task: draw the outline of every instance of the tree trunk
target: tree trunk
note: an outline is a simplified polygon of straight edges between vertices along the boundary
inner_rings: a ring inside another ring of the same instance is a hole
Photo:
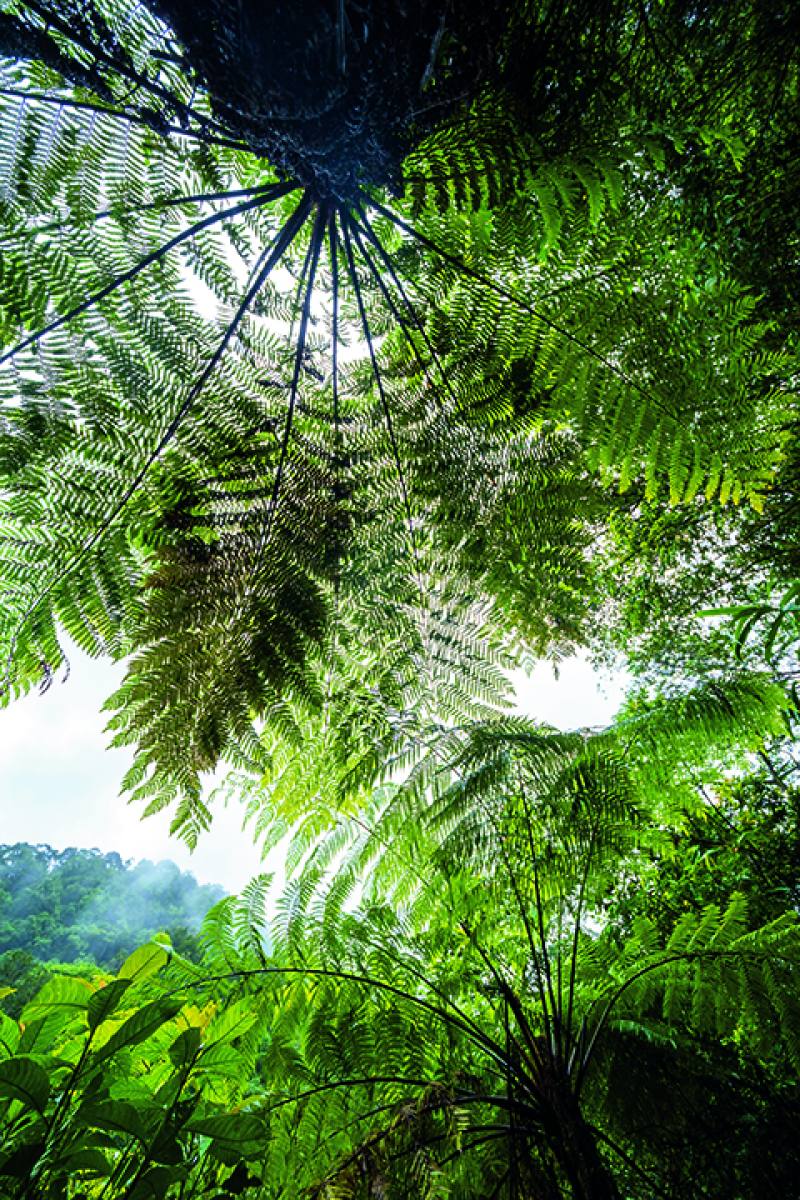
[[[595,1136],[584,1118],[578,1102],[567,1080],[556,1080],[547,1090],[547,1109],[543,1124],[548,1146],[569,1184],[573,1200],[620,1200],[620,1194],[615,1181],[599,1151]]]

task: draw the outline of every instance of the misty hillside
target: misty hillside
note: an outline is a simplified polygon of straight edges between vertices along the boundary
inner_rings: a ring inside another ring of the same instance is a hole
[[[217,885],[202,885],[170,861],[125,861],[116,853],[103,853],[95,849],[54,850],[49,845],[0,845],[0,958],[11,952],[25,952],[41,962],[57,961],[63,963],[90,961],[114,969],[132,950],[159,931],[168,931],[176,948],[189,954],[196,948],[196,935],[207,909],[225,894]]]

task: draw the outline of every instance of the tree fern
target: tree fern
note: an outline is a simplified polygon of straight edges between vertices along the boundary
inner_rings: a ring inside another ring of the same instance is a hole
[[[427,585],[441,587],[456,549],[459,570],[450,591],[484,592],[496,616],[558,654],[582,635],[587,617],[581,599],[599,480],[685,500],[698,492],[759,504],[780,460],[786,414],[786,363],[748,299],[681,218],[659,158],[679,177],[743,116],[731,73],[733,30],[747,29],[747,54],[734,56],[752,94],[774,77],[770,51],[789,43],[783,24],[767,30],[746,2],[688,25],[680,6],[638,15],[627,7],[471,5],[467,11],[377,9],[362,26],[346,10],[316,6],[302,31],[289,14],[272,14],[268,37],[250,9],[209,3],[205,22],[180,3],[60,5],[34,0],[2,7],[3,182],[4,494],[9,500],[5,696],[50,678],[61,660],[59,626],[92,652],[138,652],[136,673],[150,676],[150,704],[130,678],[116,732],[142,748],[131,782],[156,805],[176,800],[179,824],[193,837],[204,822],[197,774],[223,754],[254,757],[251,719],[288,704],[318,705],[320,649],[341,607],[352,602],[342,571],[363,556],[368,529],[396,547],[382,594],[414,607]],[[451,708],[460,704],[451,632],[423,613],[417,623],[448,664]],[[317,345],[313,297],[330,292],[330,356]],[[503,484],[482,497],[479,521],[467,520],[471,481],[498,472]],[[252,471],[249,498],[235,516],[219,495],[237,490],[235,462]],[[231,685],[212,698],[202,658],[219,651]],[[268,281],[279,262],[299,280],[295,306]],[[187,284],[193,274],[214,295],[214,316],[200,316]],[[339,359],[342,338],[364,340],[364,362],[350,372]],[[195,710],[186,702],[164,717],[171,691],[205,697]],[[461,458],[470,467],[451,504],[443,462],[451,480]],[[288,324],[297,316],[286,351],[274,341],[274,317]],[[664,40],[674,46],[669,88],[661,82]],[[698,86],[697,63],[718,70],[715,87]],[[723,435],[715,415],[723,393],[732,413]],[[179,757],[179,724],[189,721],[191,750]],[[505,544],[484,564],[482,551],[503,529]],[[255,430],[266,451],[257,467],[249,455]],[[222,565],[234,591],[215,594]],[[525,467],[538,454],[543,468],[529,481]],[[658,250],[636,234],[647,223]],[[586,502],[584,522],[569,514]]]
[[[646,714],[595,736],[554,734],[514,719],[443,730],[405,782],[384,788],[352,814],[342,805],[327,836],[301,821],[289,861],[297,864],[284,894],[273,903],[271,957],[248,976],[275,990],[303,1050],[274,1115],[292,1113],[294,1136],[278,1135],[280,1163],[315,1194],[354,1187],[353,1168],[392,1187],[446,1185],[469,1190],[469,1180],[490,1177],[503,1186],[512,1171],[554,1196],[586,1194],[589,1176],[613,1196],[621,1146],[615,1140],[624,1086],[618,1073],[633,1040],[661,1061],[661,1075],[637,1078],[641,1104],[650,1105],[685,1046],[716,1039],[752,1053],[770,1040],[792,1059],[796,1034],[790,984],[800,951],[791,916],[750,931],[744,899],[684,915],[666,940],[643,918],[623,940],[600,916],[609,879],[640,851],[666,835],[651,828],[660,800],[646,780],[655,742],[667,760],[699,762],[696,740],[703,729],[707,752],[739,722],[740,736],[749,739],[754,693],[730,691],[726,721],[698,696],[675,704],[666,726],[658,709],[648,737]],[[411,1122],[435,1098],[437,1116]],[[300,1165],[312,1145],[313,1174]],[[760,695],[765,715],[773,701]]]

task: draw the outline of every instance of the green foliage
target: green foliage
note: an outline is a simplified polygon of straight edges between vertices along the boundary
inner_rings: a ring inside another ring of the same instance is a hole
[[[47,846],[20,844],[0,848],[0,981],[15,986],[19,971],[28,971],[19,960],[19,955],[64,963],[92,961],[102,967],[114,969],[144,939],[166,929],[182,954],[197,952],[196,935],[206,911],[221,896],[221,889],[211,885],[199,885],[190,874],[181,872],[171,862],[127,864],[118,855],[75,849],[56,851]],[[41,972],[30,960],[35,976]]]
[[[626,712],[614,727],[593,735],[559,734],[521,720],[496,721],[430,735],[405,783],[386,786],[350,813],[343,806],[327,811],[328,834],[299,811],[287,861],[297,864],[264,926],[259,910],[271,882],[264,878],[245,898],[223,902],[207,924],[209,952],[221,971],[254,972],[277,991],[280,1021],[303,1056],[302,1110],[293,1113],[295,1141],[280,1144],[281,1179],[308,1180],[309,1195],[360,1196],[362,1183],[401,1197],[411,1178],[422,1195],[483,1196],[483,1182],[503,1190],[510,1171],[533,1195],[618,1195],[649,1196],[668,1186],[676,1155],[699,1163],[690,1125],[721,1087],[732,1089],[725,1115],[749,1149],[721,1169],[704,1160],[704,1181],[733,1197],[756,1175],[757,1146],[766,1146],[780,1103],[796,1104],[800,1037],[793,985],[800,961],[800,935],[795,914],[784,910],[752,927],[743,895],[732,895],[723,906],[693,901],[660,926],[640,914],[622,930],[612,888],[620,877],[636,881],[651,856],[655,871],[672,844],[675,799],[661,784],[670,774],[684,783],[676,792],[684,802],[697,775],[711,786],[720,778],[719,748],[754,747],[756,726],[778,725],[784,701],[762,680],[740,679],[737,684]],[[686,1096],[685,1106],[644,1129],[632,1114],[659,1110],[664,1090]],[[742,1077],[753,1092],[753,1107],[744,1114],[732,1098]],[[769,1168],[778,1195],[797,1156]],[[639,1042],[653,1070],[625,1074]],[[706,1135],[721,1154],[726,1124],[722,1121]],[[769,1059],[774,1078],[759,1081],[759,1063]]]
[[[758,3],[430,3],[274,5],[267,23],[255,1],[0,0],[0,581],[1,698],[52,682],[67,634],[86,652],[128,658],[128,675],[109,705],[114,743],[135,748],[126,789],[193,844],[212,822],[202,778],[224,759],[265,853],[285,850],[285,879],[265,875],[209,911],[201,966],[157,943],[142,947],[68,921],[116,900],[121,863],[75,854],[46,875],[47,851],[6,848],[7,868],[31,886],[1,893],[10,945],[124,961],[116,978],[62,969],[43,982],[16,949],[2,956],[12,993],[0,1026],[0,1184],[14,1200],[88,1200],[249,1196],[390,1200],[616,1200],[697,1194],[721,1200],[792,1194],[799,1166],[790,1134],[800,1063],[795,793],[764,746],[793,729],[797,541],[796,18]],[[640,683],[609,730],[560,732],[507,715],[505,669],[532,654],[560,657],[579,643],[626,656]]]
[[[0,1016],[4,1035],[0,1061],[0,1100],[3,1135],[0,1176],[4,1196],[60,1200],[67,1196],[121,1196],[162,1197],[183,1195],[190,1178],[196,1195],[257,1195],[265,1129],[258,1089],[250,1082],[254,1062],[243,1047],[243,1033],[259,1019],[257,1011],[248,1024],[222,1022],[214,1002],[200,1009],[176,995],[168,977],[156,976],[169,957],[159,945],[138,949],[116,979],[54,975],[22,1012],[19,1025]]]
[[[151,811],[172,806],[174,827],[193,844],[210,823],[201,778],[222,759],[253,773],[265,768],[263,745],[322,720],[327,699],[353,681],[340,649],[360,642],[358,688],[406,711],[415,705],[421,676],[455,721],[501,695],[492,671],[511,641],[556,657],[589,638],[609,606],[597,555],[615,521],[627,529],[641,506],[763,505],[785,462],[794,416],[795,343],[778,293],[762,304],[744,237],[747,189],[733,180],[783,141],[773,115],[791,113],[798,78],[791,22],[744,0],[691,15],[684,6],[471,4],[447,9],[369,5],[363,20],[315,4],[307,34],[282,10],[266,42],[249,3],[236,18],[220,0],[206,0],[199,18],[178,0],[143,5],[5,2],[2,9],[1,399],[3,698],[48,682],[63,660],[62,631],[91,653],[131,657],[128,676],[111,704],[114,741],[137,748],[127,787]],[[780,159],[774,195],[789,196],[793,172]],[[781,222],[773,196],[763,238]]]

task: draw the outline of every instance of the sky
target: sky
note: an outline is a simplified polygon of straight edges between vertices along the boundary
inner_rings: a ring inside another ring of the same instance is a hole
[[[193,853],[178,839],[169,837],[169,813],[163,813],[141,820],[141,807],[128,805],[119,794],[120,783],[132,757],[129,750],[109,748],[101,705],[121,681],[125,666],[91,659],[75,649],[70,655],[71,669],[67,682],[56,681],[44,695],[29,695],[0,712],[0,843],[48,843],[59,850],[70,846],[115,851],[129,859],[172,860],[203,883],[218,883],[230,891],[238,891],[261,869],[259,853],[248,831],[242,829],[242,811],[233,804],[214,808],[214,822]],[[605,724],[612,718],[623,697],[623,677],[600,678],[583,658],[576,657],[561,664],[557,681],[550,666],[540,663],[529,678],[519,671],[513,677],[520,711],[563,729]]]

